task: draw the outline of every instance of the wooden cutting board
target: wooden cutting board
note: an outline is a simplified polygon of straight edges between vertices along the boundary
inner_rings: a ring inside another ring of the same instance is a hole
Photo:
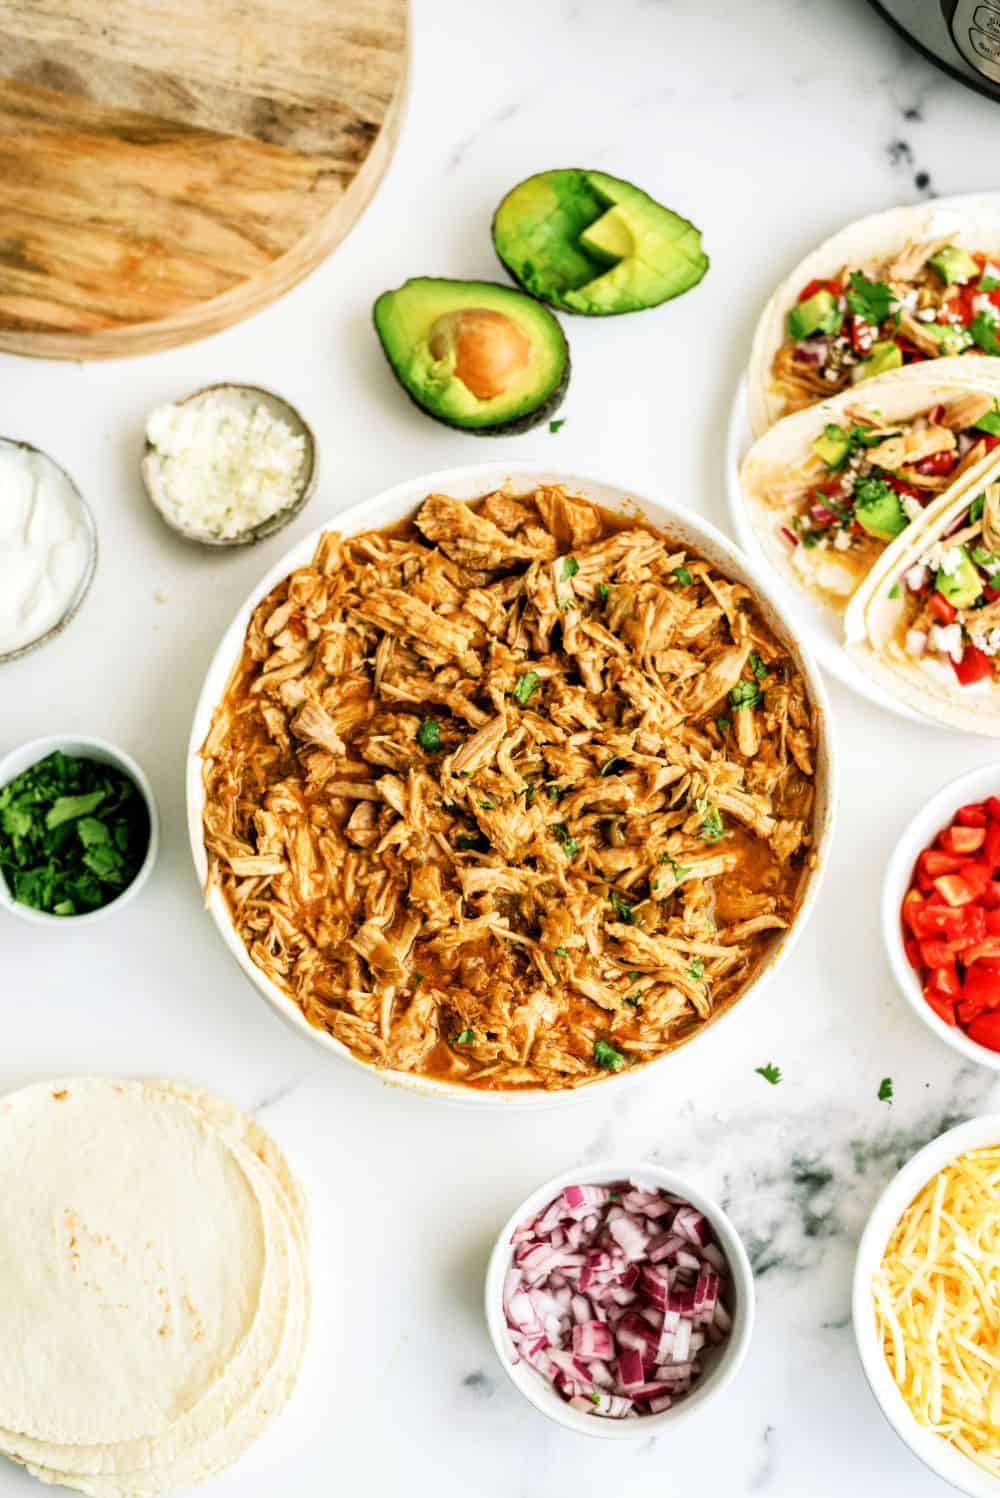
[[[402,109],[407,59],[406,0],[0,0],[0,350],[80,360],[137,354],[181,344],[240,320],[278,297],[311,270],[346,235],[373,194],[391,155]]]

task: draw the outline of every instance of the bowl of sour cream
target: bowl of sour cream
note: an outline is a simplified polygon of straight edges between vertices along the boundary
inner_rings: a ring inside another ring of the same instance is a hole
[[[0,664],[16,659],[58,634],[75,615],[90,588],[97,562],[97,534],[93,514],[69,474],[49,456],[26,442],[0,437]]]

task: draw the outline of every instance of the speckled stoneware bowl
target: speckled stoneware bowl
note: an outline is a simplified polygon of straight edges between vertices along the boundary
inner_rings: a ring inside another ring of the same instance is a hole
[[[785,961],[802,932],[816,900],[832,844],[835,807],[835,759],[828,697],[816,666],[791,633],[764,570],[751,562],[709,522],[691,511],[613,482],[537,466],[487,463],[433,473],[409,480],[328,518],[326,526],[303,538],[266,574],[240,608],[225,633],[207,673],[193,720],[187,767],[187,809],[189,834],[197,877],[204,888],[208,870],[202,827],[204,796],[200,750],[231,673],[242,652],[247,627],[254,608],[291,571],[310,562],[323,529],[334,528],[347,536],[366,529],[390,526],[412,515],[429,492],[440,492],[466,501],[503,488],[516,495],[544,485],[558,485],[609,510],[641,516],[719,567],[726,575],[751,587],[768,624],[785,644],[805,678],[820,726],[817,758],[814,857],[804,876],[795,919],[773,943],[743,994],[684,1044],[707,1043],[734,1009],[755,1000]],[[298,1005],[255,966],[234,926],[222,893],[216,887],[207,891],[207,908],[231,954],[259,993],[288,1024],[315,1044],[384,1082],[421,1094],[484,1109],[566,1107],[600,1089],[601,1097],[654,1075],[662,1079],[676,1050],[640,1067],[623,1069],[584,1087],[554,1091],[535,1089],[488,1092],[398,1071],[379,1070],[357,1059],[338,1039],[310,1025]]]
[[[98,543],[96,523],[90,507],[70,474],[44,451],[27,442],[0,436],[0,447],[10,447],[34,454],[57,471],[70,487],[78,502],[87,536],[88,558],[82,577],[66,609],[60,619],[41,635],[11,651],[0,653],[0,665],[19,659],[50,641],[63,632],[78,612],[91,587],[96,570],[98,555]]]
[[[185,541],[217,548],[243,547],[262,541],[278,532],[300,513],[314,492],[318,477],[318,450],[313,432],[296,408],[282,397],[261,387],[221,382],[202,388],[174,404],[179,405],[196,405],[211,398],[237,408],[254,409],[263,406],[273,418],[281,421],[305,441],[305,461],[298,492],[290,504],[258,525],[247,529],[236,536],[224,538],[184,526],[173,515],[163,491],[158,450],[147,439],[141,464],[142,477],[148,498],[166,525]]]

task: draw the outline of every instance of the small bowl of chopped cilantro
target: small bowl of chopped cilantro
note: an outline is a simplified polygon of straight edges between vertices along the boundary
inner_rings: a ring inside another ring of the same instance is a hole
[[[147,777],[131,757],[99,738],[52,736],[25,744],[0,760],[0,907],[33,922],[46,923],[69,919],[94,919],[134,898],[148,879],[158,852],[159,822],[155,798]]]

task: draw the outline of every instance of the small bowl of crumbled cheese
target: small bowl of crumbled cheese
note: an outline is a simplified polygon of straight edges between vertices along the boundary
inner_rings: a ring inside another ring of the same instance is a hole
[[[203,388],[182,401],[157,407],[147,420],[142,475],[149,499],[167,524],[186,540],[213,546],[240,546],[263,540],[285,526],[304,506],[315,490],[318,466],[315,441],[311,429],[291,404],[269,391],[248,385],[220,384]]]

